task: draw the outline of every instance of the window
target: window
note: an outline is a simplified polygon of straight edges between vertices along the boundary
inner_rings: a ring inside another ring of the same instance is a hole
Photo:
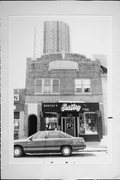
[[[57,130],[58,128],[58,119],[57,114],[47,113],[45,113],[45,130]]]
[[[80,121],[80,134],[86,134],[84,135],[91,134],[98,134],[97,127],[97,114],[93,112],[88,112],[90,113],[85,113],[84,116],[84,120],[82,121]]]
[[[14,119],[19,119],[20,117],[20,112],[14,112]]]
[[[59,93],[60,91],[60,80],[56,78],[52,79],[53,78],[46,78],[42,79],[36,79],[35,82],[35,93],[46,93],[44,94]]]
[[[90,79],[84,79],[83,82],[83,90],[86,94],[87,93],[91,92],[91,84]]]
[[[91,80],[89,79],[75,79],[75,93],[90,93],[91,91]]]
[[[38,132],[32,136],[33,141],[35,139],[44,139],[45,137],[45,132]]]
[[[62,132],[60,132],[62,138],[72,138],[72,136],[66,133]]]
[[[35,84],[35,92],[38,93],[42,93],[42,79],[36,79]]]
[[[51,79],[44,79],[44,93],[51,93]]]
[[[53,85],[52,83],[53,87],[52,85],[53,89],[53,93],[59,93],[59,79],[53,79]]]
[[[48,138],[61,138],[60,134],[57,132],[49,132],[48,134]]]
[[[82,80],[80,79],[76,79],[75,82],[75,89],[76,91],[74,92],[78,93],[82,93]]]

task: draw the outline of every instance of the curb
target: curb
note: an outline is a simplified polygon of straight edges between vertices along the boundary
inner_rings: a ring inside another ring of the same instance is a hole
[[[87,152],[107,152],[108,150],[108,148],[106,147],[100,147],[96,148],[90,147],[85,147],[87,148],[82,151]]]
[[[90,149],[92,150],[87,149],[89,150],[84,150],[84,152],[108,152],[107,149],[96,149],[94,150]]]

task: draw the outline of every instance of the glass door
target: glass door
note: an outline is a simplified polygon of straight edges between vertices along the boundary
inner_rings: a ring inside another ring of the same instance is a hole
[[[62,117],[62,130],[68,134],[73,135],[71,136],[75,136],[75,117]]]

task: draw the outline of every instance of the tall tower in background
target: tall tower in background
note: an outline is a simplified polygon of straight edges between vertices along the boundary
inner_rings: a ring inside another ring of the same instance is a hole
[[[44,24],[44,32],[43,49],[43,53],[46,54],[54,53],[59,52],[70,52],[70,43],[69,30],[69,26],[63,22],[61,21],[45,21]]]

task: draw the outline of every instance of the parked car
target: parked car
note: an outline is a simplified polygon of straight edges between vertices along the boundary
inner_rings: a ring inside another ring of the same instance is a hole
[[[26,153],[39,153],[43,152],[47,153],[52,152],[60,152],[63,154],[61,155],[67,156],[71,155],[72,152],[75,151],[83,149],[86,147],[84,140],[82,137],[74,137],[68,134],[61,131],[38,131],[38,132],[29,137],[25,139],[14,140],[14,155],[15,157],[19,157],[25,154]]]

